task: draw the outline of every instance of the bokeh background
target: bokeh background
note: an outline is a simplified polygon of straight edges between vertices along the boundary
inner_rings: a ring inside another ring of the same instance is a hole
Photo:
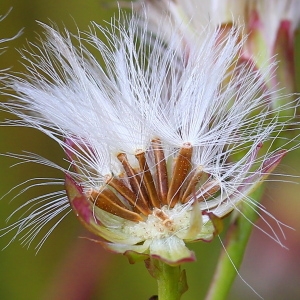
[[[89,237],[88,233],[83,229],[74,215],[70,213],[50,236],[40,251],[36,254],[35,246],[46,232],[42,232],[28,249],[16,241],[0,252],[0,300],[22,300],[26,299],[41,300],[79,300],[100,299],[104,300],[127,299],[148,299],[156,293],[156,284],[145,269],[142,262],[131,266],[124,257],[105,252],[100,245],[79,237]],[[242,279],[238,276],[228,299],[259,299],[243,281],[244,280],[266,299],[300,299],[300,189],[299,184],[300,180],[296,178],[292,179],[297,184],[276,182],[268,185],[264,203],[267,209],[281,221],[295,229],[284,229],[286,239],[282,238],[288,250],[281,247],[257,229],[254,229],[240,272]],[[0,0],[0,15],[4,14],[13,6],[13,11],[0,24],[0,38],[12,37],[23,27],[23,34],[17,39],[5,44],[8,48],[0,57],[0,69],[11,67],[14,71],[23,71],[18,50],[29,41],[35,41],[42,28],[35,21],[40,21],[49,24],[53,22],[60,28],[66,27],[76,33],[77,27],[87,31],[91,21],[104,25],[117,10],[113,1],[87,0]],[[60,162],[63,155],[62,150],[49,139],[35,130],[24,128],[0,127],[0,153],[29,151],[43,156],[56,162]],[[216,239],[210,244],[198,243],[190,246],[196,251],[198,262],[184,266],[187,270],[189,290],[182,299],[203,299],[206,290],[211,279],[221,246],[220,240]],[[16,185],[33,177],[57,177],[62,178],[63,174],[52,169],[37,165],[25,164],[10,168],[16,161],[11,158],[0,156],[0,195],[3,195]],[[5,220],[11,212],[27,200],[42,193],[51,191],[51,187],[41,187],[29,191],[10,203],[11,195],[3,198],[0,202],[0,227],[6,227]],[[300,176],[300,151],[296,151],[287,156],[277,172]],[[298,33],[296,51],[298,92],[299,84],[300,40]],[[6,246],[12,237],[13,233],[0,237],[0,249]],[[12,117],[6,113],[0,112],[0,121]],[[259,221],[258,226],[264,227],[263,223]],[[2,95],[1,101],[7,101]]]

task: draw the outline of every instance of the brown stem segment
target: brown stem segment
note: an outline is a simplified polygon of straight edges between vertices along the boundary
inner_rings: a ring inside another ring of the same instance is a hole
[[[141,176],[135,172],[135,171],[131,166],[129,162],[125,153],[120,153],[117,157],[120,162],[121,162],[126,174],[133,192],[136,196],[138,202],[143,208],[147,213],[146,215],[150,214],[152,212],[151,211],[148,205],[149,201],[148,195],[142,182]]]
[[[160,208],[161,204],[157,194],[156,189],[153,178],[146,160],[145,154],[144,152],[140,152],[135,155],[139,163],[140,169],[142,176],[142,181],[145,185],[152,207],[155,207]]]
[[[199,188],[195,195],[194,195],[193,194],[187,197],[182,203],[186,203],[194,197],[197,196],[195,197],[199,200],[197,201],[204,201],[208,199],[220,190],[220,186],[218,182],[215,180],[211,180],[207,182],[204,185]]]
[[[127,209],[126,207],[113,192],[107,188],[105,188],[101,191],[99,191],[93,190],[90,195],[90,200],[95,203],[96,206],[110,213],[125,219],[137,222],[143,220],[143,218],[138,214],[134,212]]]
[[[187,203],[186,198],[192,194],[195,190],[195,188],[198,183],[202,177],[204,172],[203,171],[203,167],[201,166],[196,169],[188,182],[188,183],[184,192],[182,196],[181,197],[181,202],[183,203]]]
[[[161,141],[158,139],[156,139],[152,141],[152,145],[154,156],[156,169],[157,181],[157,187],[159,198],[161,199],[162,205],[164,205],[168,204],[167,200],[168,188],[168,178],[166,161],[163,149],[162,148]]]
[[[167,201],[170,206],[173,207],[179,202],[180,196],[180,191],[191,167],[191,158],[193,149],[191,145],[192,144],[187,143],[182,147],[180,149],[174,165],[172,177],[167,197]]]
[[[139,211],[145,215],[145,216],[151,213],[150,209],[138,200],[135,194],[120,180],[114,177],[107,177],[106,179],[106,183],[110,186],[112,187],[119,193],[132,205],[135,210],[135,211]]]
[[[216,193],[220,190],[220,186],[218,182],[216,180],[212,180],[203,185],[201,189],[196,193],[196,197],[201,201],[202,199],[202,201],[206,200]]]

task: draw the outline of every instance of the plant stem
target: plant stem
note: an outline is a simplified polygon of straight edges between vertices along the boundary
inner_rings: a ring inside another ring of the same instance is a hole
[[[171,266],[159,260],[151,259],[150,263],[147,267],[151,275],[157,280],[158,288],[158,300],[179,300],[184,292],[186,292],[188,288],[186,281],[186,275],[185,270],[181,271],[180,265],[176,266]]]
[[[220,255],[216,271],[211,284],[207,295],[205,299],[208,300],[225,300],[237,274],[237,270],[241,265],[246,248],[254,223],[258,217],[257,212],[246,203],[243,203],[243,206],[239,209],[243,212],[234,221],[231,225],[226,236],[226,241],[225,245],[226,251],[223,249]],[[252,199],[259,202],[263,194],[263,186],[260,186],[251,196]]]

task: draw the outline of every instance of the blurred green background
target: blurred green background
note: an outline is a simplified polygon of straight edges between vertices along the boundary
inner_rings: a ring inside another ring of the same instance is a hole
[[[37,255],[34,247],[43,236],[43,231],[29,249],[22,247],[17,240],[0,253],[0,299],[9,300],[39,299],[52,300],[68,299],[73,300],[101,299],[105,300],[124,299],[148,299],[156,293],[156,284],[145,269],[142,262],[131,266],[124,257],[107,253],[99,245],[81,237],[90,236],[81,226],[74,215],[70,213],[53,232]],[[299,199],[300,187],[296,184],[276,182],[268,186],[264,204],[279,220],[295,229],[285,229],[286,240],[282,239],[288,250],[282,248],[260,231],[255,228],[240,272],[243,279],[266,299],[300,299],[300,203]],[[5,14],[11,6],[13,9],[6,19],[0,23],[0,38],[11,37],[24,27],[23,35],[15,40],[5,44],[8,48],[0,57],[0,69],[11,67],[15,71],[22,70],[18,50],[29,41],[35,41],[41,30],[36,21],[41,21],[47,24],[54,22],[61,28],[66,27],[71,31],[76,32],[76,26],[82,30],[87,30],[91,20],[103,25],[117,11],[112,1],[88,0],[84,1],[66,0],[0,0],[0,15]],[[0,127],[0,153],[28,151],[39,154],[58,163],[63,156],[61,149],[49,139],[35,130],[24,128]],[[198,243],[190,246],[197,252],[197,263],[186,265],[189,286],[189,290],[182,299],[202,299],[210,281],[221,246],[220,241],[216,239],[210,244]],[[14,186],[32,177],[57,177],[62,178],[62,174],[52,169],[37,165],[27,164],[9,168],[16,160],[1,156],[0,161],[0,195],[4,194]],[[6,227],[5,220],[11,212],[28,199],[51,190],[51,188],[40,187],[29,191],[9,204],[11,196],[3,198],[0,203],[0,227]],[[287,173],[300,176],[300,150],[288,155],[277,171],[281,173]],[[259,299],[238,276],[228,299]],[[0,238],[0,248],[5,247],[12,237],[12,233]],[[297,69],[299,75],[299,55],[300,45],[298,37],[297,56]],[[1,112],[0,119],[11,118],[7,113]],[[261,220],[259,226],[268,230]],[[281,234],[272,222],[277,233]],[[2,95],[1,101],[7,101]],[[292,180],[298,182],[298,178]]]

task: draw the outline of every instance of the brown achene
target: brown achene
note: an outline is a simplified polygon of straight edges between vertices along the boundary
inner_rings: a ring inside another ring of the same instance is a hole
[[[137,151],[135,155],[139,165],[138,169],[132,167],[125,153],[121,153],[116,156],[122,165],[128,184],[124,183],[124,178],[119,177],[106,176],[105,181],[107,186],[98,191],[93,189],[88,195],[89,199],[98,207],[103,210],[120,217],[132,221],[137,222],[145,220],[149,214],[154,213],[158,218],[165,219],[160,207],[167,205],[172,208],[178,203],[184,204],[195,198],[199,201],[206,201],[219,191],[220,187],[216,180],[209,178],[209,174],[204,173],[202,166],[192,169],[191,159],[193,151],[192,145],[188,143],[184,144],[179,150],[173,161],[172,171],[168,174],[167,164],[161,141],[156,139],[151,141],[151,150],[154,158],[155,166],[155,176],[151,173],[145,152],[141,151]],[[204,174],[207,179],[205,182],[201,183]]]

